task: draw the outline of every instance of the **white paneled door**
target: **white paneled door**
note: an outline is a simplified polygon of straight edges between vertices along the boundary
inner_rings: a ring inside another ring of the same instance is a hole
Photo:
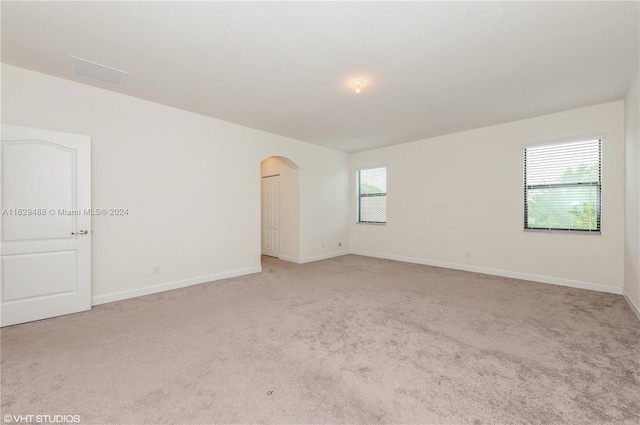
[[[262,222],[263,236],[262,240],[263,246],[262,253],[268,256],[279,257],[280,246],[279,219],[279,192],[280,176],[272,176],[262,178]]]
[[[7,326],[91,309],[91,144],[90,137],[2,124],[1,162],[2,167],[0,205],[1,213],[1,326]]]

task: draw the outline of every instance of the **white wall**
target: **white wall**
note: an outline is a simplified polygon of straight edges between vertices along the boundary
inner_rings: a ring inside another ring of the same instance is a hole
[[[343,153],[97,88],[2,64],[2,122],[92,136],[93,208],[124,207],[131,211],[127,217],[94,217],[93,222],[93,295],[97,303],[223,276],[260,270],[260,162],[268,156],[285,156],[300,166],[300,256],[305,259],[329,256],[339,251],[336,244],[348,241],[348,155]],[[154,264],[161,267],[161,274],[152,274]]]
[[[261,164],[261,177],[278,175],[279,181],[279,225],[280,259],[296,262],[300,262],[299,247],[300,225],[299,214],[300,208],[299,169],[289,164],[282,159],[275,157],[271,157],[264,160]],[[262,226],[262,242],[264,245],[264,226]]]
[[[388,170],[387,225],[356,224],[355,191],[351,190],[350,234],[352,252],[497,274],[621,293],[623,282],[624,171],[624,139],[623,102],[619,101],[570,111],[353,154],[351,158],[351,187],[355,188],[355,169],[387,163]],[[607,136],[603,143],[602,188],[602,235],[523,232],[523,175],[522,144],[566,138],[605,132]]]
[[[299,260],[304,262],[348,252],[350,239],[353,252],[594,288],[620,292],[622,285],[638,305],[638,231],[631,230],[624,245],[624,105],[621,101],[354,154],[347,154],[104,90],[2,64],[2,122],[92,136],[93,157],[93,207],[129,207],[128,217],[95,217],[93,223],[93,294],[98,302],[155,291],[172,285],[258,270],[260,265],[260,162],[271,155],[289,158],[300,167]],[[603,230],[601,235],[532,233],[522,231],[522,144],[602,132],[608,133],[603,146]],[[355,168],[388,164],[388,222],[387,226],[355,225]],[[627,207],[627,217],[638,217],[638,162],[638,79],[626,99],[627,149],[635,149],[636,168],[627,175],[627,196],[636,194]],[[153,274],[153,265],[161,266],[161,274]]]
[[[640,72],[636,77],[624,100],[625,112],[625,164],[626,176],[625,193],[626,201],[625,222],[624,267],[624,283],[625,295],[640,318],[640,104]]]

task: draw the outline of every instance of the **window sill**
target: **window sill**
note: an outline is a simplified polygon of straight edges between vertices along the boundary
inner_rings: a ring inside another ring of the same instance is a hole
[[[387,223],[367,222],[356,222],[356,224],[363,225],[383,226],[385,226]]]
[[[571,230],[549,229],[529,229],[525,228],[523,232],[542,233],[549,233],[572,234],[578,234],[582,235],[589,234],[601,235],[601,231],[577,230]]]

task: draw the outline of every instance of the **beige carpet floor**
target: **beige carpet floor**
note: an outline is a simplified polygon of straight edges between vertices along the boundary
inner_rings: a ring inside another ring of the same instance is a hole
[[[263,273],[215,282],[95,307],[92,311],[5,328],[1,334],[2,415],[79,415],[83,424],[342,423],[507,424],[640,424],[640,323],[621,296],[351,255],[301,266],[265,257]]]

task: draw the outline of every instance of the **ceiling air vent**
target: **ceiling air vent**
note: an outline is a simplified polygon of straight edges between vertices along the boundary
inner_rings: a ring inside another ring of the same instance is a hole
[[[127,75],[127,72],[122,71],[73,56],[71,56],[72,71],[74,75],[111,85],[120,87],[122,86]]]

